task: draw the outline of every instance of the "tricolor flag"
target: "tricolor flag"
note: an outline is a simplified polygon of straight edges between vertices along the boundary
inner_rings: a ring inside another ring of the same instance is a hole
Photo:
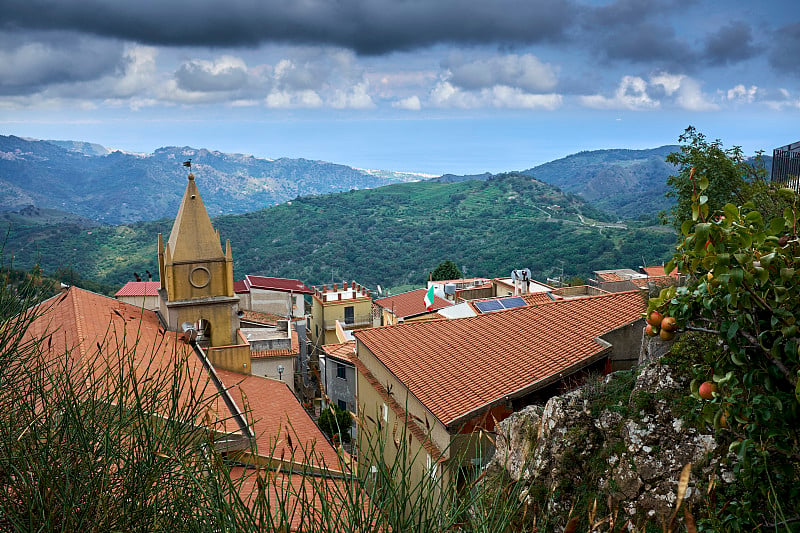
[[[430,311],[433,309],[434,297],[434,286],[432,285],[428,290],[425,295],[424,300],[426,307],[426,311]]]

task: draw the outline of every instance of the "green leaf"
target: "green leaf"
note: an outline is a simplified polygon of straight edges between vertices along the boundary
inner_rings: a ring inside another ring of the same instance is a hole
[[[692,207],[692,220],[695,221],[699,218],[699,207],[697,204],[693,204]]]
[[[761,265],[768,268],[775,257],[775,252],[772,252],[761,256],[760,259]]]
[[[688,236],[690,232],[693,225],[693,221],[691,220],[686,220],[682,223],[681,228],[681,232],[684,236]]]
[[[706,176],[702,176],[698,181],[698,185],[701,191],[705,191],[709,186],[709,181],[707,177]]]
[[[739,212],[737,207],[733,203],[728,203],[723,207],[723,211],[725,215],[725,217],[731,221],[735,220],[738,216]]]
[[[699,197],[699,201],[700,205],[703,205],[707,203],[708,202],[708,198],[706,195],[702,195]]]
[[[780,273],[781,278],[783,281],[787,281],[791,279],[794,275],[795,273],[795,269],[793,268],[783,267],[785,268],[781,268]]]
[[[786,220],[782,217],[777,217],[772,219],[770,223],[770,231],[775,234],[782,232],[786,224]]]

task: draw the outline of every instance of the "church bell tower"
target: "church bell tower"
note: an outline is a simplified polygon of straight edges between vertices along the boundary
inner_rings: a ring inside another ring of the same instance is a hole
[[[161,316],[171,331],[181,331],[182,324],[189,322],[198,327],[198,341],[210,347],[228,346],[240,344],[236,334],[239,328],[238,301],[233,288],[233,263],[229,239],[223,253],[219,232],[214,229],[198,190],[193,173],[189,173],[187,186],[168,240],[165,245],[162,235],[158,234],[158,261],[161,284],[159,292]]]

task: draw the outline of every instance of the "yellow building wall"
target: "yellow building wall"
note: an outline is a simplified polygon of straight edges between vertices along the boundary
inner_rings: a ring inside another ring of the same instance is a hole
[[[372,326],[371,318],[372,301],[370,297],[327,302],[323,304],[315,294],[312,300],[312,317],[310,323],[309,334],[314,345],[320,346],[324,344],[331,344],[339,342],[335,331],[335,321],[339,320],[346,329],[354,329]],[[351,325],[345,324],[345,308],[352,306],[356,323]],[[321,336],[321,341],[317,341]]]
[[[411,487],[424,486],[422,479],[433,481],[433,478],[424,478],[432,474],[427,465],[430,459],[436,466],[435,472],[437,483],[446,483],[449,479],[446,464],[437,464],[435,456],[431,458],[421,442],[410,431],[404,430],[405,418],[398,416],[364,377],[359,372],[357,384],[359,411],[364,421],[359,430],[365,433],[359,436],[359,462],[361,467],[368,470],[372,464],[382,460],[387,465],[394,465],[398,461],[402,461],[396,470],[403,475]],[[385,411],[386,417],[382,416]]]
[[[224,346],[238,344],[239,340],[236,331],[238,327],[238,317],[234,316],[235,308],[230,305],[222,304],[211,305],[171,306],[168,312],[176,314],[176,321],[170,320],[170,323],[174,323],[179,326],[185,322],[197,323],[199,319],[206,319],[211,326],[210,346]]]
[[[207,349],[206,354],[214,367],[244,374],[251,374],[250,353],[250,346],[245,344],[243,345],[237,345],[213,347]]]
[[[357,342],[357,356],[370,371],[376,380],[385,388],[392,391],[392,397],[409,413],[410,417],[425,421],[419,424],[423,432],[427,432],[426,426],[431,428],[429,437],[433,444],[442,451],[444,459],[449,457],[450,435],[445,426],[429,412],[417,398],[410,394],[405,386],[395,377],[385,367],[362,343]],[[384,402],[377,392],[371,393],[375,390],[360,374],[358,380],[358,403],[363,412],[371,416]]]

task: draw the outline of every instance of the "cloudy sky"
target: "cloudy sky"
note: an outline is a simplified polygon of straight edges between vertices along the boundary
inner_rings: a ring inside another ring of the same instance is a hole
[[[647,148],[673,143],[688,124],[728,145],[740,145],[748,152],[800,141],[800,11],[794,0],[203,0],[0,0],[0,134],[89,141],[125,150],[148,152],[165,145],[185,145],[272,157],[306,157],[365,167],[433,173],[520,170],[578,151],[605,148]]]

